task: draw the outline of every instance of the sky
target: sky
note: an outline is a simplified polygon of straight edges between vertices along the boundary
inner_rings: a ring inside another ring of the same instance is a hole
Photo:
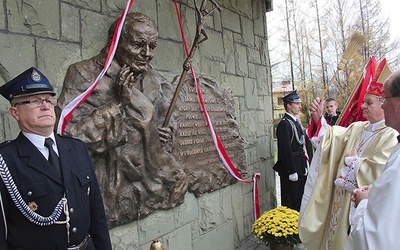
[[[400,5],[400,1],[394,0],[380,0],[382,8],[382,12],[389,16],[391,21],[391,32],[392,36],[394,36],[398,38],[400,38],[400,15],[399,11]]]

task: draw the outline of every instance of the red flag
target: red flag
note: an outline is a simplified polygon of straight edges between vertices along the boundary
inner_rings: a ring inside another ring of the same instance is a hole
[[[376,67],[376,60],[375,56],[372,56],[367,64],[364,69],[362,77],[355,90],[352,94],[349,100],[343,110],[338,125],[346,127],[352,123],[356,121],[363,121],[366,119],[362,115],[361,108],[361,104],[363,100],[366,93],[366,90],[373,77],[375,73]]]

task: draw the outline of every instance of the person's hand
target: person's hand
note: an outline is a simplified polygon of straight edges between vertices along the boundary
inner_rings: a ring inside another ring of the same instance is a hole
[[[133,82],[132,80],[133,72],[131,72],[129,66],[125,65],[123,65],[119,73],[115,84],[115,88],[118,100],[124,105],[128,104],[130,101],[132,96]]]
[[[315,123],[318,123],[320,119],[322,116],[324,109],[324,98],[321,98],[321,99],[318,97],[313,100],[313,101],[310,105],[309,110],[311,114],[311,116]]]
[[[157,127],[159,132],[160,141],[164,143],[168,142],[172,137],[172,131],[170,127],[162,127],[161,125],[157,125],[159,126]]]
[[[298,175],[297,172],[289,175],[289,180],[294,182],[295,181],[299,180],[298,179]]]
[[[369,192],[372,186],[373,185],[369,185],[367,186],[363,186],[360,188],[353,190],[351,200],[355,203],[355,207],[357,207],[360,202],[364,199],[368,199]]]

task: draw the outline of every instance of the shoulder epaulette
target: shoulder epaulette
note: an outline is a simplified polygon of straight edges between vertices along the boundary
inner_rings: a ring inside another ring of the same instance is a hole
[[[3,147],[11,143],[13,140],[7,140],[3,142],[0,144],[0,147]]]

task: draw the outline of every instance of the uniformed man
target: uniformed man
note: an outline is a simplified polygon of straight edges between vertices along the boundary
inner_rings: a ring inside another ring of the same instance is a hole
[[[278,153],[278,160],[273,169],[278,172],[280,177],[281,193],[281,205],[300,211],[300,207],[310,159],[312,155],[312,147],[300,123],[295,116],[299,115],[301,108],[301,100],[296,90],[295,90],[282,98],[286,112],[285,115],[278,124],[276,133],[277,137]]]
[[[2,178],[0,182],[1,197],[0,222],[0,249],[33,249],[38,250],[53,249],[112,249],[101,195],[96,177],[86,147],[83,142],[77,139],[55,135],[53,131],[56,119],[54,109],[56,104],[55,93],[47,78],[38,70],[33,67],[25,71],[9,82],[0,87],[0,94],[10,101],[11,106],[8,111],[17,122],[21,131],[15,140],[5,142],[0,145],[0,174]]]

